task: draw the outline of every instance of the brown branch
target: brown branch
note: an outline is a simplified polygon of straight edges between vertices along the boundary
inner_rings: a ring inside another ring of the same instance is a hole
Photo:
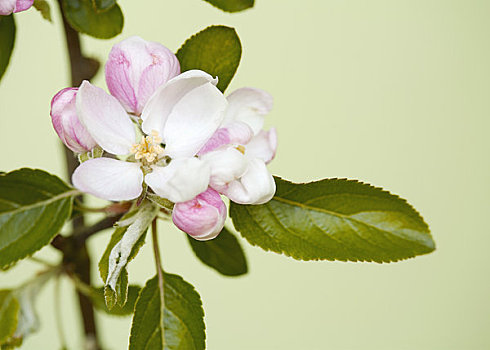
[[[103,230],[113,227],[116,222],[121,218],[124,213],[120,213],[115,215],[109,216],[105,218],[90,226],[85,226],[79,229],[68,236],[61,236],[60,234],[56,235],[51,244],[55,248],[59,250],[64,253],[65,252],[69,253],[69,246],[73,246],[74,243],[71,243],[71,241],[75,241],[78,246],[85,244],[85,241],[93,235]]]
[[[61,0],[58,1],[63,24],[70,64],[71,80],[71,86],[79,86],[83,80],[89,80],[94,77],[99,68],[99,62],[93,59],[86,57],[82,54],[79,35],[68,23],[63,13]],[[91,234],[85,234],[86,238],[80,240],[74,239],[60,238],[56,237],[52,244],[56,247],[62,248],[63,254],[63,262],[65,267],[69,266],[72,267],[72,272],[76,273],[83,282],[89,285],[91,284],[91,263],[86,244],[86,240]],[[101,349],[97,338],[97,332],[93,306],[90,299],[78,291],[77,293],[82,317],[85,336],[85,348],[93,350],[97,350]],[[65,157],[68,178],[70,178],[78,163],[72,152],[65,147]],[[72,224],[74,232],[85,229],[84,215],[81,215],[73,219]],[[78,198],[82,202],[83,198]]]
[[[79,231],[74,233],[74,239],[77,240],[81,245],[90,237],[94,234],[105,229],[113,227],[116,222],[121,218],[122,214],[120,214],[113,216],[109,216],[103,219],[91,226],[85,228]]]

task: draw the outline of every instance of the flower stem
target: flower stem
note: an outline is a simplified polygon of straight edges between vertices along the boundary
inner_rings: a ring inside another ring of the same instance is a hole
[[[161,262],[160,251],[158,242],[157,231],[157,219],[155,218],[152,223],[152,235],[154,255],[158,278],[158,282],[160,298],[161,309],[160,316],[160,321],[162,348],[163,350],[165,347],[164,324],[164,311],[165,307],[164,290],[164,275]]]

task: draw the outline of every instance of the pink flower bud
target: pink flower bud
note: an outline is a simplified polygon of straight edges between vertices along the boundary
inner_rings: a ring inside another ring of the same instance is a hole
[[[180,65],[176,56],[167,48],[159,43],[146,41],[139,37],[133,36],[113,46],[109,55],[105,68],[106,81],[109,90],[112,95],[117,98],[129,113],[140,115],[146,103],[158,87],[180,74]]]
[[[33,4],[34,0],[0,0],[0,15],[10,15],[8,14],[24,11],[30,8]]]
[[[195,239],[203,241],[215,238],[222,231],[226,217],[226,206],[222,200],[218,192],[210,188],[203,192],[190,201],[175,204],[172,215],[173,222],[177,227],[191,236]]]
[[[51,102],[51,116],[53,125],[55,130],[62,141],[68,148],[77,153],[83,153],[91,150],[98,145],[97,144],[92,137],[81,123],[77,115],[75,103],[78,88],[65,88],[57,93],[53,98]]]

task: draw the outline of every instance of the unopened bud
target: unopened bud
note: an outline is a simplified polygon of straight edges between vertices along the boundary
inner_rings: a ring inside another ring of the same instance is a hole
[[[215,238],[222,231],[226,217],[226,206],[222,200],[218,192],[210,188],[201,194],[189,201],[175,204],[172,215],[173,222],[177,227],[188,234],[195,239],[203,241]]]
[[[84,153],[92,150],[97,144],[92,137],[81,123],[77,115],[75,103],[78,88],[65,88],[56,94],[53,98],[51,104],[51,116],[53,125],[55,130],[62,141],[71,151],[78,153]]]

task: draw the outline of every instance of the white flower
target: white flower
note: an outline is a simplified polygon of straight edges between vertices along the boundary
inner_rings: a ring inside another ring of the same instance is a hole
[[[78,189],[104,199],[117,201],[135,199],[142,193],[143,181],[158,195],[176,203],[188,201],[207,189],[210,176],[209,164],[195,157],[197,153],[215,132],[223,120],[227,101],[215,85],[217,81],[205,72],[195,70],[182,73],[161,86],[148,101],[141,114],[143,136],[140,142],[136,141],[135,127],[127,113],[117,99],[86,81],[80,86],[76,99],[77,114],[81,122],[100,147],[110,154],[121,156],[130,156],[127,161],[111,158],[98,158],[89,160],[81,164],[74,172],[72,182]]]
[[[211,169],[210,186],[233,201],[240,204],[262,204],[270,200],[275,192],[275,181],[265,166],[274,158],[277,146],[277,136],[274,128],[268,131],[263,131],[264,117],[272,108],[272,97],[266,92],[258,89],[244,88],[237,90],[228,96],[228,104],[222,126],[199,152],[200,158],[210,165]]]

